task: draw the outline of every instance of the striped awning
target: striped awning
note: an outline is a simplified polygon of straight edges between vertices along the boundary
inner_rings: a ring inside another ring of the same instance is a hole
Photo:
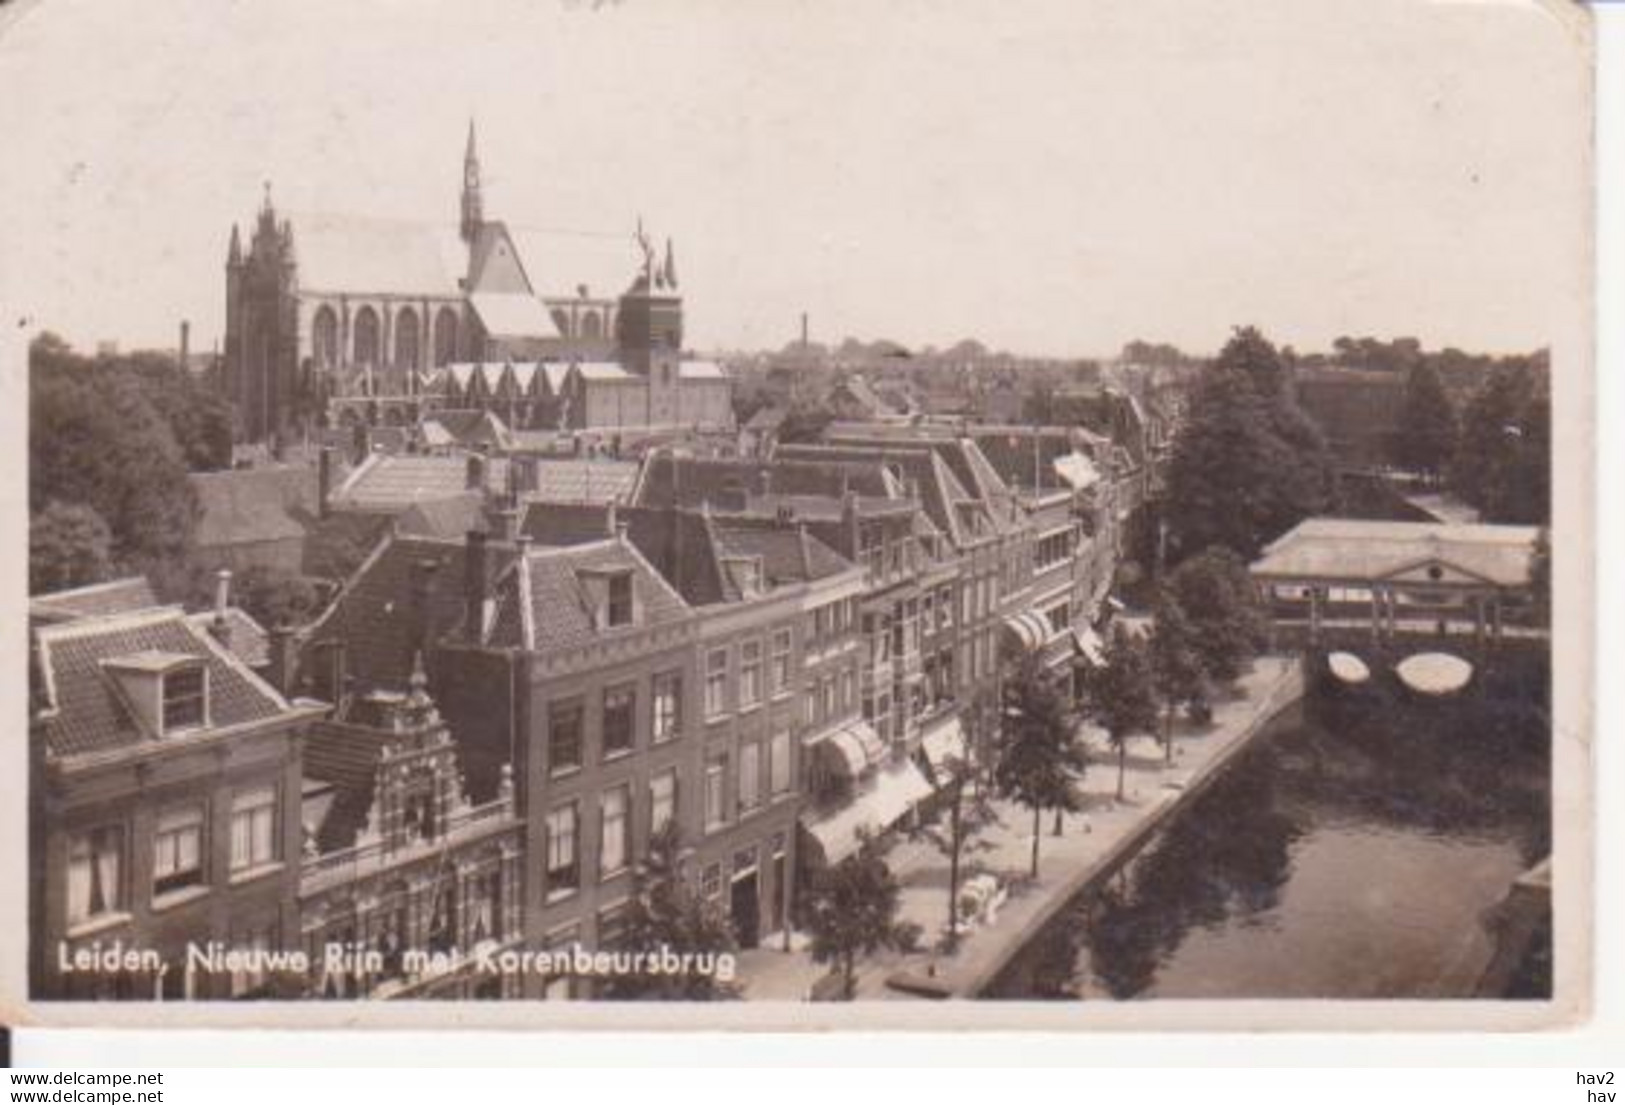
[[[827,746],[843,765],[845,775],[856,778],[885,758],[886,748],[885,742],[868,722],[857,720],[832,731],[812,743]]]
[[[1024,651],[1032,652],[1041,648],[1051,636],[1048,620],[1041,614],[1032,610],[1006,617],[1003,625],[1020,643]]]

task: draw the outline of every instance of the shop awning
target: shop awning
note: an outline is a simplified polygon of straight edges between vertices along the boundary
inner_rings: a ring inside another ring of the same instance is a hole
[[[802,818],[803,827],[818,841],[826,862],[833,865],[855,852],[859,845],[859,831],[880,834],[905,816],[915,804],[932,793],[932,787],[918,767],[909,759],[886,765],[863,785],[850,802],[839,809],[823,816]]]
[[[933,772],[943,772],[951,758],[965,759],[967,752],[963,725],[956,715],[922,737],[921,748]]]
[[[827,746],[843,765],[845,774],[854,779],[884,758],[886,750],[885,743],[867,721],[854,721],[819,738],[813,744]]]
[[[1030,611],[1006,617],[1004,623],[1005,627],[1020,643],[1024,651],[1035,651],[1043,646],[1050,637],[1050,629],[1047,619],[1041,614]]]

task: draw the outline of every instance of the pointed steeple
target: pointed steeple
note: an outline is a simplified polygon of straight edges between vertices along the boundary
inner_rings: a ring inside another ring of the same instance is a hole
[[[228,265],[236,266],[242,264],[242,252],[238,225],[233,223],[231,230],[230,240],[228,250]]]
[[[470,118],[464,163],[460,229],[463,240],[471,245],[477,235],[483,219],[483,202],[481,190],[480,169],[477,152],[475,122]]]

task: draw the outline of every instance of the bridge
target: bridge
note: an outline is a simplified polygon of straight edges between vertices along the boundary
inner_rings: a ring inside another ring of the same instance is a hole
[[[1353,657],[1340,674],[1347,681],[1359,681],[1359,668],[1399,666],[1402,679],[1416,686],[1404,667],[1407,659],[1421,655],[1452,657],[1479,668],[1498,655],[1545,652],[1549,633],[1540,622],[1530,573],[1537,531],[1534,527],[1398,522],[1313,517],[1272,543],[1250,569],[1270,612],[1275,648]]]

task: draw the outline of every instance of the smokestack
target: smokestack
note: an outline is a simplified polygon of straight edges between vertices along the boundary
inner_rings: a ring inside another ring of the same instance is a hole
[[[464,603],[465,609],[465,633],[474,643],[482,643],[485,633],[485,612],[487,597],[486,535],[478,530],[468,530],[465,537]]]
[[[231,633],[227,616],[230,594],[230,585],[232,574],[229,570],[223,569],[217,571],[212,622],[210,628],[211,634],[224,646],[229,648]]]
[[[180,365],[183,371],[189,371],[189,336],[190,326],[188,320],[183,319],[180,323],[179,352]]]
[[[807,312],[803,311],[800,317],[800,335],[801,345],[804,350],[809,347],[809,321]]]
[[[332,446],[322,445],[318,454],[318,516],[324,519],[329,516],[332,473]]]

